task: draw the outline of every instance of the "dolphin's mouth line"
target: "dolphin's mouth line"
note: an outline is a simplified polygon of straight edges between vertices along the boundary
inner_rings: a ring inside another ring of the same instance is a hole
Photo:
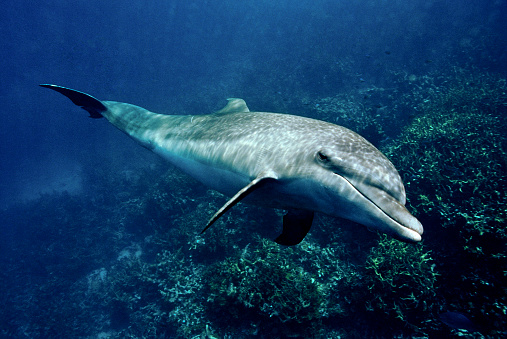
[[[393,217],[384,210],[370,198],[354,185],[346,178],[340,175],[335,173],[335,174],[339,176],[349,183],[358,193],[370,202],[379,210],[390,219],[401,227],[416,233],[420,235],[420,233],[416,230],[410,227],[403,224],[399,221]]]

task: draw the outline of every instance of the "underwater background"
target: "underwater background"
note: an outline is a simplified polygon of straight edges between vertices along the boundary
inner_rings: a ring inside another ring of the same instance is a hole
[[[507,0],[347,0],[228,0],[18,1],[4,3],[0,12],[1,63],[0,118],[0,338],[457,338],[507,338],[507,83]],[[301,244],[287,249],[271,241],[281,232],[281,211],[238,204],[202,236],[198,233],[227,198],[187,177],[101,119],[96,121],[66,99],[37,86],[44,82],[78,89],[101,99],[132,103],[162,114],[207,114],[222,108],[229,97],[244,98],[251,110],[289,113],[328,121],[353,129],[377,146],[398,168],[407,190],[407,207],[426,227],[421,244],[405,244],[349,221],[317,215],[311,231]]]

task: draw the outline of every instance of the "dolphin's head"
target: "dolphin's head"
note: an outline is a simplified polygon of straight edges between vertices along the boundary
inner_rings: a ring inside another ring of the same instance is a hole
[[[423,230],[421,223],[404,207],[406,199],[404,186],[397,171],[389,160],[371,144],[357,134],[349,131],[353,142],[347,142],[345,148],[343,143],[319,148],[313,155],[315,164],[321,168],[320,172],[327,192],[328,199],[334,200],[330,210],[321,212],[345,218],[365,225],[370,229],[375,229],[393,236],[404,241],[415,242],[420,241]]]

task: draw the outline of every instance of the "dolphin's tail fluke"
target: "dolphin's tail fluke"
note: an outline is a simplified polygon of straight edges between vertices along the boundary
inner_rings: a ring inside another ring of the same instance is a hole
[[[107,109],[101,101],[88,94],[75,90],[64,87],[59,86],[50,84],[40,84],[41,87],[49,88],[58,92],[64,95],[70,99],[73,103],[89,112],[91,118],[99,118],[103,117],[101,113],[107,110]]]

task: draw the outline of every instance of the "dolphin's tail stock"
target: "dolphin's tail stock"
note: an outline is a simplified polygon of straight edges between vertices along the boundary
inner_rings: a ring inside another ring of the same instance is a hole
[[[79,91],[64,87],[50,84],[40,84],[41,87],[48,88],[60,93],[67,97],[76,105],[89,112],[91,118],[105,118],[116,127],[149,149],[154,149],[153,140],[150,138],[157,132],[151,133],[147,133],[147,131],[155,131],[165,125],[169,126],[173,123],[175,118],[172,116],[157,114],[135,105],[113,101],[101,101],[90,95]]]
[[[84,109],[90,114],[90,118],[102,118],[103,116],[101,113],[107,110],[107,109],[101,101],[88,94],[79,91],[64,87],[50,84],[40,84],[41,87],[49,88],[58,92],[69,98],[75,105],[79,106]]]

